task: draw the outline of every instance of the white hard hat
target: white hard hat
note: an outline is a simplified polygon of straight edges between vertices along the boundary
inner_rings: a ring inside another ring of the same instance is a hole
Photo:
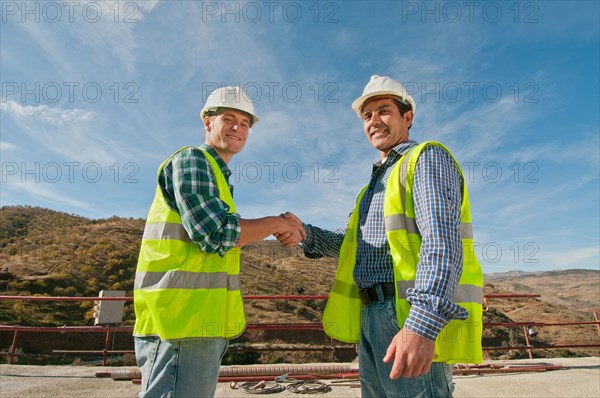
[[[352,109],[361,117],[361,111],[364,104],[371,97],[383,95],[390,95],[397,96],[400,101],[410,106],[413,113],[416,111],[416,105],[412,97],[407,92],[402,84],[386,76],[373,75],[368,83],[363,90],[363,94],[352,103]]]
[[[200,114],[201,119],[204,119],[208,111],[215,111],[220,107],[234,109],[248,113],[252,118],[252,126],[260,120],[254,112],[254,107],[252,102],[245,92],[239,86],[228,86],[226,87],[222,87],[215,90],[208,96],[205,105]]]

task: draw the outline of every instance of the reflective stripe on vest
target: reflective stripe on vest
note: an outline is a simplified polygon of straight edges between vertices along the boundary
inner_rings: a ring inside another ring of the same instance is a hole
[[[410,234],[418,234],[418,228],[415,220],[411,218],[406,218],[404,215],[395,214],[384,217],[386,231],[390,231],[405,230]],[[461,238],[466,238],[473,239],[472,224],[470,223],[461,223],[460,230]]]
[[[401,158],[390,174],[384,200],[384,215],[386,231],[394,264],[394,275],[396,286],[396,311],[399,328],[402,328],[410,310],[410,304],[406,299],[408,289],[414,287],[414,283],[420,250],[421,238],[415,221],[412,194],[415,166],[421,152],[426,145],[438,145],[447,150],[439,143],[428,142],[417,146]],[[460,362],[469,363],[482,363],[482,353],[481,349],[483,280],[480,266],[474,254],[474,248],[468,194],[464,185],[460,232],[463,244],[463,271],[458,285],[453,296],[453,302],[458,303],[469,311],[469,318],[465,321],[451,321],[438,336],[434,361],[452,363]],[[353,289],[344,286],[350,277],[354,287],[353,274],[357,246],[356,233],[350,239],[346,238],[342,246],[334,288],[329,298],[323,318],[324,328],[330,336],[342,341],[354,343],[358,341],[360,333],[360,302],[348,293]],[[366,186],[357,199],[354,211],[348,225],[348,230],[355,231],[358,226],[358,218],[353,215],[358,214],[360,202]],[[341,284],[340,279],[346,280]]]
[[[169,271],[165,272],[136,272],[134,289],[225,289],[232,291],[240,291],[240,280],[239,275],[229,275],[225,272],[220,272],[202,273],[182,271]]]
[[[240,248],[231,248],[223,258],[217,254],[210,254],[202,251],[193,243],[183,225],[178,213],[170,209],[159,185],[147,219],[142,241],[134,285],[134,300],[136,316],[134,335],[139,336],[155,335],[164,340],[171,340],[191,338],[235,338],[243,332],[246,323],[240,288],[239,270],[240,266]],[[228,185],[215,159],[208,153],[200,148],[208,161],[212,172],[216,180],[220,199],[229,206],[229,212],[236,211]],[[166,163],[179,151],[161,164],[158,172],[159,176]]]
[[[146,224],[143,235],[143,239],[162,240],[179,240],[185,242],[192,242],[187,232],[182,224],[165,222],[163,223],[150,223]]]
[[[464,284],[459,284],[455,290],[453,295],[452,302],[456,303],[469,302],[480,302],[482,298],[483,292],[482,287],[480,286]],[[403,299],[407,299],[407,290],[414,287],[414,281],[405,280],[401,280],[396,282],[396,291],[399,298]]]

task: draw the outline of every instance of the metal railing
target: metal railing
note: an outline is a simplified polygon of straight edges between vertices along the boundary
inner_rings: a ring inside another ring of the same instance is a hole
[[[107,363],[107,355],[133,353],[133,350],[113,350],[109,348],[111,333],[132,333],[134,327],[126,326],[75,326],[47,327],[0,325],[0,331],[13,331],[12,343],[7,353],[1,352],[0,355],[8,356],[8,361],[10,365],[15,357],[47,358],[48,354],[24,354],[16,352],[17,340],[20,332],[63,333],[106,333],[104,349],[100,350],[52,350],[57,354],[71,354],[78,355],[101,354],[103,359],[102,363],[105,367]],[[483,327],[521,327],[525,336],[526,346],[520,346],[482,347],[486,351],[511,350],[528,350],[530,359],[533,359],[533,349],[581,348],[600,348],[600,344],[532,345],[529,336],[529,328],[534,327],[588,325],[596,325],[600,335],[600,308],[590,308],[585,311],[593,312],[595,321],[583,322],[528,322],[484,323]],[[232,345],[232,349],[239,351],[332,351],[332,356],[335,361],[336,350],[355,347],[351,344],[342,345],[330,338],[330,346],[301,347],[285,346],[254,347]],[[265,323],[247,324],[246,330],[267,330],[290,331],[313,330],[324,331],[321,322],[297,322],[295,323]],[[40,296],[0,296],[0,300],[47,301],[132,301],[133,297],[62,297]],[[318,300],[327,299],[329,296],[319,295],[297,295],[283,296],[261,295],[246,295],[243,300]],[[489,294],[484,296],[484,304],[489,299],[518,298],[537,298],[541,295],[529,294],[515,294],[509,295]]]

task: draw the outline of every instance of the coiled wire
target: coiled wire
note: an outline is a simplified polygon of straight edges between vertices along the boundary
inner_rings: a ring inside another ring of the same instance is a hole
[[[270,381],[265,382],[258,382],[260,383],[252,382],[245,382],[237,386],[246,393],[251,394],[269,394],[278,393],[284,391],[285,387],[280,384]]]
[[[290,392],[301,394],[305,394],[326,393],[331,391],[331,387],[323,382],[316,380],[306,380],[293,383],[286,386],[287,390],[292,391]]]
[[[286,389],[293,393],[302,394],[307,394],[326,393],[331,391],[331,387],[329,385],[317,380],[302,380],[290,384],[285,387],[279,383],[268,381],[262,381],[258,383],[254,382],[245,382],[236,386],[236,387],[249,394],[270,394],[282,392]]]

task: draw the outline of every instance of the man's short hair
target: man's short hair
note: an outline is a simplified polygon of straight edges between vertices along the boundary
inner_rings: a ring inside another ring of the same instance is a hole
[[[412,111],[412,109],[410,105],[403,102],[399,99],[395,98],[391,100],[396,104],[396,105],[402,117],[405,113],[409,111]],[[411,122],[411,126],[407,127],[409,131],[412,126],[412,124]]]
[[[393,101],[396,105],[399,111],[402,116],[407,112],[412,110],[411,106],[410,105],[405,103],[398,99],[393,99]]]

